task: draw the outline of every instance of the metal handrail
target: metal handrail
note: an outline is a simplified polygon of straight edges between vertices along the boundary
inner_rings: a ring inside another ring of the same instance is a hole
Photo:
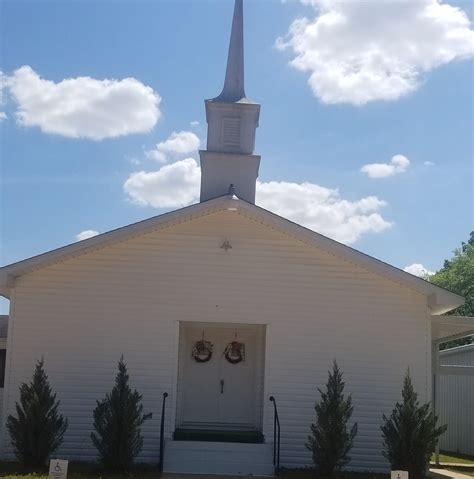
[[[280,426],[280,422],[278,413],[276,401],[274,396],[270,396],[269,400],[273,403],[274,409],[274,435],[273,440],[274,438],[273,445],[273,462],[275,471],[275,475],[279,476],[280,470],[280,430],[281,430]]]
[[[166,391],[164,394],[163,392],[162,409],[161,417],[160,434],[160,448],[159,469],[159,473],[163,472],[164,458],[164,434],[165,412],[165,408],[166,398],[168,397],[168,393]]]

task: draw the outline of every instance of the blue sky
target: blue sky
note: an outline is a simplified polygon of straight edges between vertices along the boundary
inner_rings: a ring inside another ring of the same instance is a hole
[[[472,2],[355,2],[341,5],[330,0],[281,1],[247,0],[245,4],[246,88],[248,96],[263,104],[255,151],[262,156],[258,203],[402,269],[416,262],[435,272],[473,228],[473,58]],[[128,1],[1,1],[1,70],[3,74],[3,118],[1,122],[1,264],[7,264],[76,241],[78,233],[86,231],[104,232],[196,201],[197,164],[196,136],[205,149],[206,130],[203,99],[216,96],[222,88],[233,4],[232,0]]]

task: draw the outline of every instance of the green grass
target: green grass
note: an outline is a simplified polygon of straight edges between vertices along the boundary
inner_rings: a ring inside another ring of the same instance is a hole
[[[463,464],[474,465],[474,457],[472,457],[450,453],[444,453],[440,454],[440,463],[448,463]],[[436,461],[435,460],[435,455],[433,455],[432,458],[432,462]]]
[[[142,468],[130,474],[105,474],[97,470],[97,466],[84,464],[69,463],[68,479],[158,479],[159,475],[156,468]],[[5,462],[0,462],[0,478],[5,479],[48,479],[48,475],[47,471],[32,474],[30,473],[22,472],[21,467],[17,463]],[[313,479],[315,474],[310,470],[282,470],[281,479]],[[369,473],[343,473],[337,479],[389,479],[388,475]],[[166,479],[166,474],[162,479]]]
[[[132,478],[137,479],[158,479],[159,475],[156,473],[148,473],[136,475],[97,475],[89,474],[73,473],[67,475],[68,479],[128,479]],[[14,474],[4,475],[0,473],[0,477],[4,479],[48,479],[48,474]]]
[[[133,473],[123,474],[106,474],[102,472],[94,465],[70,463],[68,470],[68,479],[158,479],[159,475],[156,468],[148,467],[138,468]],[[0,462],[0,478],[5,479],[48,479],[48,474],[47,470],[30,473],[24,472],[19,464],[11,462]]]
[[[283,479],[314,479],[315,476],[313,471],[309,469],[290,470],[282,469],[280,477]],[[391,476],[384,474],[368,473],[362,473],[348,472],[346,473],[342,473],[337,476],[337,479],[387,479]]]
[[[136,475],[101,475],[91,474],[73,473],[67,475],[68,479],[128,479],[132,478],[137,479],[156,479],[159,477],[157,473],[153,474],[147,473]],[[20,474],[6,474],[0,473],[0,477],[4,479],[48,479],[48,474]]]
[[[449,467],[448,470],[460,473],[474,478],[474,469],[465,467],[469,465],[474,466],[474,457],[449,453],[440,454],[440,463],[447,463],[458,464],[460,467]],[[434,463],[435,457],[433,454],[432,460]]]

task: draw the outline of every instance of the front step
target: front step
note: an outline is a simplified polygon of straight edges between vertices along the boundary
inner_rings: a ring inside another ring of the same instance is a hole
[[[262,433],[258,431],[223,430],[201,429],[176,429],[174,433],[174,441],[196,441],[219,442],[244,443],[264,443],[264,437]]]
[[[164,471],[170,473],[242,475],[273,476],[273,449],[271,444],[249,444],[220,442],[182,441],[167,440],[165,445],[164,464]]]

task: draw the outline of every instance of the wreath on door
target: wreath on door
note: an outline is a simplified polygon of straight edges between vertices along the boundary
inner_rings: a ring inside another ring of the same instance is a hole
[[[227,345],[224,352],[224,355],[227,361],[232,364],[237,364],[245,360],[245,344],[234,340]]]
[[[214,347],[212,343],[203,339],[195,342],[194,346],[192,350],[192,356],[195,361],[199,363],[205,363],[209,361],[212,357]]]

